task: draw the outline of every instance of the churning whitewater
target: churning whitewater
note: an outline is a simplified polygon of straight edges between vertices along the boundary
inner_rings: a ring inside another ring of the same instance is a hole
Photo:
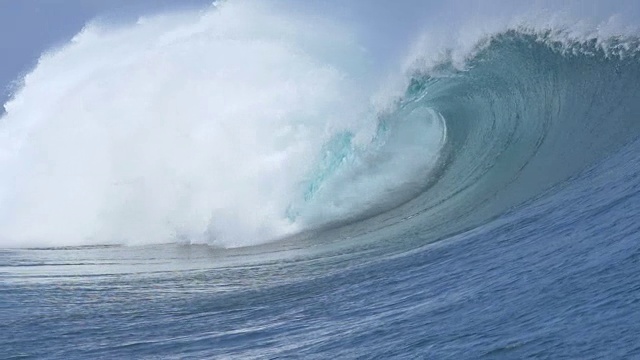
[[[444,123],[436,112],[418,109],[389,125],[391,129],[379,129],[378,109],[371,103],[372,85],[365,55],[346,28],[318,19],[288,16],[256,4],[233,2],[199,13],[174,14],[140,19],[136,24],[114,28],[95,24],[89,25],[68,44],[44,55],[6,108],[2,124],[2,194],[0,237],[4,246],[164,243],[176,241],[234,247],[264,242],[346,218],[380,212],[409,199],[421,190],[423,179],[436,162],[445,137]]]

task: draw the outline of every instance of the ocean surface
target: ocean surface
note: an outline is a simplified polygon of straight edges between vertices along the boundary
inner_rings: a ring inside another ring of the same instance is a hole
[[[228,1],[205,9],[145,17],[130,25],[89,24],[67,44],[45,53],[12,96],[0,121],[0,359],[134,359],[371,358],[498,359],[543,358],[563,359],[640,358],[640,38],[631,30],[616,32],[578,28],[570,23],[518,20],[481,32],[470,41],[441,43],[422,38],[399,72],[379,77],[347,26],[260,3]]]

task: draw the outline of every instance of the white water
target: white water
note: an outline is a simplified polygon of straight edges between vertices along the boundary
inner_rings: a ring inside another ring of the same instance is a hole
[[[382,150],[369,145],[378,123],[370,100],[374,90],[365,54],[348,29],[325,20],[281,13],[252,2],[233,2],[203,11],[172,14],[141,19],[135,24],[115,28],[91,23],[67,45],[43,55],[35,69],[25,77],[23,86],[7,105],[0,127],[0,247],[48,246],[116,243],[135,244],[178,241],[203,242],[229,247],[257,244],[337,220],[388,202],[387,197],[399,189],[415,191],[436,157],[444,129],[437,117],[411,130],[399,130]],[[323,144],[344,130],[354,134],[354,154],[347,170],[340,170],[310,204],[302,200],[305,185],[322,155]],[[286,214],[293,203],[301,215],[294,220]],[[431,135],[422,137],[416,129]]]

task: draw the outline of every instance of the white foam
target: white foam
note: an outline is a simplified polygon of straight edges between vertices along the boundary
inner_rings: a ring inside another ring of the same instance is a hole
[[[0,151],[0,243],[1,247],[117,243],[134,244],[176,241],[207,242],[222,246],[243,246],[269,241],[303,229],[305,224],[288,221],[285,211],[318,155],[323,143],[335,133],[346,129],[357,134],[370,134],[376,123],[369,110],[366,61],[348,29],[320,19],[277,12],[255,2],[229,2],[204,11],[172,14],[145,18],[132,25],[115,28],[91,23],[66,46],[43,55],[35,69],[24,78],[24,85],[7,105],[0,127],[1,146]]]

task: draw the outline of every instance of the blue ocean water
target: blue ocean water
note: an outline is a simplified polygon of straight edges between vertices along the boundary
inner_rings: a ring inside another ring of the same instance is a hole
[[[220,254],[210,249],[166,245],[131,249],[119,247],[20,250],[2,251],[2,347],[5,358],[272,358],[325,357],[362,358],[415,357],[452,358],[633,358],[640,355],[637,338],[640,247],[637,241],[640,185],[637,172],[639,143],[635,143],[537,199],[475,229],[401,254],[362,259],[371,249],[361,249],[355,256],[346,250],[296,257],[278,255],[282,249],[273,250],[266,259],[254,259],[250,262],[219,264],[221,257],[256,257],[255,253]],[[419,243],[422,234],[416,232],[411,239]]]
[[[31,230],[19,227],[1,233],[0,266],[0,354],[7,359],[38,358],[180,358],[457,358],[640,358],[640,271],[640,120],[640,40],[632,35],[578,38],[561,28],[534,28],[514,26],[480,38],[461,67],[452,52],[446,52],[433,63],[412,68],[402,94],[376,115],[371,143],[357,143],[355,132],[339,129],[318,146],[320,156],[290,191],[299,195],[280,209],[287,222],[308,224],[273,241],[227,246],[228,226],[242,227],[244,236],[273,232],[261,222],[257,232],[243,231],[254,223],[238,221],[218,208],[202,234],[189,222],[176,227],[172,242],[161,238],[134,244],[93,241],[77,244],[84,226],[53,242],[20,236]],[[137,211],[148,210],[150,217],[135,217],[134,224],[157,222],[150,207],[139,207],[135,200],[153,201],[137,192],[125,203]],[[135,234],[120,217],[118,222],[95,222],[117,236]],[[152,182],[138,182],[129,191],[144,189],[156,196],[172,194],[151,192]],[[27,214],[21,207],[0,208],[0,214]],[[186,206],[175,207],[197,218],[199,206]],[[240,218],[269,215],[248,207]],[[63,176],[75,176],[90,184],[94,178],[75,171]],[[8,170],[31,157],[0,163]],[[415,177],[401,183],[386,172]],[[25,187],[51,200],[42,187]],[[250,204],[258,208],[271,199],[262,197]],[[82,202],[74,202],[86,213],[95,209]],[[443,138],[436,157],[430,146]],[[5,197],[20,205],[19,194]],[[47,230],[51,222],[31,224]],[[60,222],[50,229],[73,226]],[[55,142],[44,135],[32,139]],[[166,202],[152,202],[153,207],[164,207]],[[296,118],[296,126],[311,126]],[[369,197],[376,190],[383,198]]]

